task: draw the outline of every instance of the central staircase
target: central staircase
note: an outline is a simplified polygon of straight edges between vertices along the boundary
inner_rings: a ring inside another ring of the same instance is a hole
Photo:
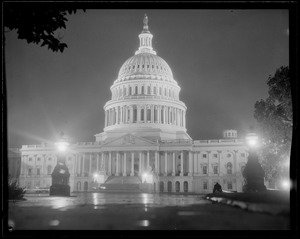
[[[112,176],[108,177],[104,184],[101,184],[100,187],[102,190],[107,191],[112,191],[131,192],[141,192],[140,186],[142,182],[142,180],[137,176]]]

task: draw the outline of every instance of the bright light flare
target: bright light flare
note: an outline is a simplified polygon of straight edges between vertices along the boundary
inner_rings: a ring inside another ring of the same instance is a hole
[[[253,133],[249,133],[246,138],[246,142],[249,147],[254,148],[258,146],[258,137],[257,135]]]
[[[69,144],[66,142],[59,142],[55,143],[55,144],[57,148],[60,152],[65,152],[67,149]]]
[[[95,172],[93,176],[95,177],[93,178],[98,178],[100,176],[96,173]]]
[[[282,180],[281,185],[284,190],[290,190],[291,189],[291,185],[292,185],[290,180],[286,179],[284,180]]]

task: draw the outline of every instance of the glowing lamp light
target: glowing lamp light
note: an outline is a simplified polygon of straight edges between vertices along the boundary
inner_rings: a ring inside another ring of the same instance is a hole
[[[94,176],[94,178],[98,178],[99,175],[96,173],[92,176]]]
[[[258,146],[258,137],[257,135],[253,133],[249,133],[246,137],[246,141],[247,145],[251,148],[254,148]]]
[[[286,179],[282,181],[281,184],[281,185],[284,190],[290,190],[291,186],[291,181],[287,179]]]
[[[55,143],[55,144],[57,148],[60,152],[65,152],[67,149],[69,144],[66,142],[59,142]]]

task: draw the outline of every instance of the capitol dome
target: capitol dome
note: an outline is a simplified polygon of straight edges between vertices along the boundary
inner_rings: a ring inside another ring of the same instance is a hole
[[[155,79],[165,81],[174,82],[172,73],[171,69],[165,60],[158,56],[154,54],[150,53],[138,53],[125,61],[120,70],[118,75],[118,79],[116,82],[126,81],[127,80],[134,79],[140,76],[141,77],[149,75],[153,78],[155,75]]]
[[[96,141],[102,141],[111,138],[116,138],[127,133],[134,134],[152,140],[185,139],[190,139],[190,137],[186,132],[185,114],[187,109],[185,105],[179,98],[179,94],[181,89],[173,77],[171,69],[165,60],[158,56],[152,47],[152,40],[153,36],[148,29],[148,18],[145,14],[143,30],[139,35],[140,45],[134,56],[127,59],[119,70],[118,77],[110,88],[113,97],[104,105],[105,117],[105,123],[104,132],[96,135]]]

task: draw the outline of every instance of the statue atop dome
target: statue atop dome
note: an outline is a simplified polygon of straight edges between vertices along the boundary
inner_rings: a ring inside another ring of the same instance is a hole
[[[143,31],[148,31],[146,32],[150,31],[148,29],[148,18],[146,14],[145,15],[143,20],[144,26],[143,27]]]

